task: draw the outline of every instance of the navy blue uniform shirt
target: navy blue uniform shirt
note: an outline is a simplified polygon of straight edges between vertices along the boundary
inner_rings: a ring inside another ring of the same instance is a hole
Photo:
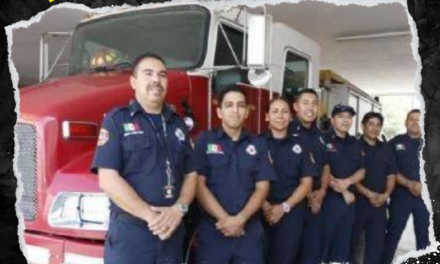
[[[321,174],[325,159],[325,143],[324,138],[322,133],[316,126],[312,126],[310,129],[303,126],[298,119],[294,119],[289,126],[289,133],[293,137],[299,137],[309,150],[312,152],[318,173],[313,176],[317,176],[314,179],[313,189],[316,190],[320,188],[321,184]]]
[[[362,149],[360,142],[356,138],[352,136],[347,134],[346,138],[341,138],[337,136],[334,130],[332,130],[326,133],[324,138],[326,143],[326,147],[325,164],[330,164],[331,173],[334,177],[339,179],[343,179],[347,178],[351,176],[358,170],[364,168]]]
[[[364,156],[365,169],[366,169],[365,177],[362,183],[365,187],[372,191],[380,193],[385,193],[387,186],[387,177],[396,173],[397,173],[397,169],[394,157],[391,149],[384,143],[380,141],[376,141],[376,145],[371,145],[367,143],[363,137],[359,139],[362,145]]]
[[[140,197],[150,204],[156,206],[169,206],[175,203],[180,194],[184,174],[195,171],[195,162],[191,145],[185,124],[178,115],[166,106],[163,107],[162,115],[166,125],[164,130],[163,122],[158,122],[156,117],[148,115],[136,100],[132,100],[128,106],[114,109],[105,115],[101,129],[97,147],[91,168],[92,172],[97,173],[98,168],[106,168],[116,170],[136,192]],[[175,187],[173,199],[165,198],[164,188],[167,184],[166,164],[167,156],[170,161],[172,169],[172,183]],[[120,211],[121,209],[112,203],[112,210]]]
[[[419,152],[423,143],[423,139],[419,138],[413,139],[407,134],[403,134],[395,137],[389,142],[389,144],[393,151],[396,161],[399,173],[403,174],[407,179],[414,181],[420,181],[420,173]]]
[[[255,184],[259,181],[268,181],[275,180],[275,174],[273,168],[270,164],[266,144],[264,140],[243,130],[238,141],[233,141],[222,129],[214,129],[200,133],[196,141],[195,150],[198,165],[197,172],[205,177],[207,186],[220,204],[229,214],[234,215],[238,214],[244,207],[255,190]]]
[[[269,156],[274,168],[277,180],[271,183],[270,193],[268,199],[271,204],[277,204],[286,201],[292,194],[299,185],[301,178],[308,176],[314,177],[318,174],[313,153],[308,148],[306,144],[298,137],[292,137],[289,135],[282,139],[278,139],[274,138],[271,132],[267,131],[261,135],[266,140],[269,152]]]

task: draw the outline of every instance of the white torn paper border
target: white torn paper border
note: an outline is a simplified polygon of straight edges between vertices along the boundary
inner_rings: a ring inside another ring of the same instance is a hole
[[[19,116],[19,107],[20,101],[18,87],[18,81],[19,77],[11,57],[12,40],[13,30],[19,28],[28,27],[32,24],[40,21],[45,12],[49,12],[54,9],[63,8],[77,9],[91,13],[100,13],[100,14],[117,10],[121,8],[127,8],[131,6],[125,4],[120,7],[104,7],[95,9],[91,9],[83,5],[70,3],[62,3],[53,6],[49,9],[36,15],[27,21],[21,21],[9,26],[5,27],[8,40],[9,66],[15,91],[14,96],[16,103],[15,110]],[[417,96],[421,103],[422,116],[425,115],[424,101],[420,92],[421,76],[421,62],[418,50],[418,38],[416,25],[407,9],[407,2],[403,0],[396,1],[390,0],[377,1],[367,0],[335,0],[331,1],[322,1],[339,5],[348,5],[353,4],[368,7],[383,3],[400,3],[406,8],[408,20],[411,29],[412,37],[411,45],[414,59],[416,60],[418,68],[416,77],[414,81],[414,86],[417,92]],[[212,7],[221,7],[243,5],[250,7],[258,7],[264,4],[274,5],[287,2],[294,4],[300,2],[299,0],[295,1],[287,1],[277,0],[273,1],[257,0],[254,1],[250,0],[229,0],[217,1],[211,0],[205,1],[201,0],[196,3]],[[19,145],[15,137],[14,173],[18,179],[18,186],[16,194],[18,198],[16,205],[17,216],[19,220],[18,232],[20,247],[27,258],[27,252],[23,238],[24,226],[23,217],[19,208],[19,204],[23,190],[21,179],[16,163],[19,149]],[[418,257],[437,250],[438,242],[435,240],[433,228],[432,217],[431,218],[431,224],[429,230],[431,246],[424,250],[418,251],[412,251],[397,257],[396,263],[401,263],[411,257]],[[425,184],[423,184],[422,196],[432,216],[432,207],[429,193]],[[423,169],[425,161],[420,155],[421,178],[423,183],[426,179],[426,175]],[[422,134],[424,137],[424,119],[421,119],[420,123],[422,130]],[[182,0],[174,0],[175,3],[184,3],[189,2]],[[147,6],[146,4],[141,6]]]

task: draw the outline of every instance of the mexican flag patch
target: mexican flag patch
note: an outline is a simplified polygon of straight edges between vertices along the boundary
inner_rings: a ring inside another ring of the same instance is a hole
[[[398,151],[406,150],[406,148],[404,144],[396,144],[395,148],[397,152]]]
[[[217,144],[209,144],[207,145],[207,149],[206,153],[209,154],[224,154],[223,150],[221,145]]]
[[[140,131],[140,128],[138,124],[136,123],[124,123],[123,126],[124,132],[129,132]]]

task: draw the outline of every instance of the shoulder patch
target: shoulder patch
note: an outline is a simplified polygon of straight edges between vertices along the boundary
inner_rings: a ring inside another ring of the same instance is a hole
[[[178,139],[180,141],[185,141],[185,135],[181,128],[177,128],[175,131],[175,135]]]
[[[101,128],[100,130],[99,137],[97,142],[97,146],[103,146],[108,142],[109,138],[109,134],[108,130],[104,129],[106,128]]]

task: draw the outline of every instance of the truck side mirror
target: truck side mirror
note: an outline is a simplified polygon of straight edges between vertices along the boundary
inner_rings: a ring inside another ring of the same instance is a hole
[[[250,83],[255,86],[259,87],[263,86],[269,82],[272,76],[269,70],[265,69],[266,65],[265,61],[266,53],[266,15],[249,15],[248,20],[248,30],[247,53],[247,64],[250,69],[248,73],[248,78]]]
[[[249,67],[254,68],[264,69],[265,65],[265,56],[266,51],[265,47],[266,41],[266,20],[265,16],[257,15],[249,15],[248,20],[248,29],[247,52],[247,63]]]

